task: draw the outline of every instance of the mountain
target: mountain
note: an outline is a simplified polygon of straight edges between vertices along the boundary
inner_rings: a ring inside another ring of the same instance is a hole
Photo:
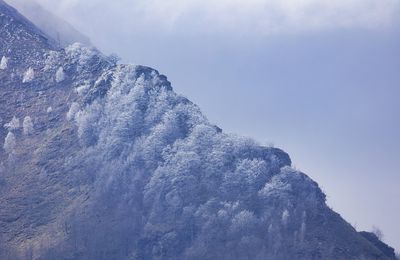
[[[54,15],[46,10],[34,0],[7,0],[7,2],[17,9],[21,13],[30,20],[36,25],[51,38],[56,40],[60,46],[65,47],[76,42],[79,42],[90,46],[91,42],[89,38],[78,31],[71,25],[67,22]]]
[[[359,233],[325,204],[325,196],[316,182],[303,173],[292,168],[289,155],[280,149],[262,146],[250,139],[225,133],[207,120],[198,107],[187,99],[175,93],[166,77],[154,69],[142,66],[118,64],[112,57],[107,57],[94,48],[76,44],[60,49],[56,43],[13,8],[0,0],[0,194],[0,259],[271,259],[394,259],[394,250],[369,233]]]

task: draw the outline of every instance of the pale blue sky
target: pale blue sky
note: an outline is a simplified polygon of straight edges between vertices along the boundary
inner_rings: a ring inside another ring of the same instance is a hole
[[[400,0],[341,0],[335,1],[299,0],[251,0],[247,1],[207,0],[203,1],[119,0],[57,1],[39,0],[50,10],[63,17],[91,38],[95,45],[107,53],[117,53],[124,61],[151,66],[168,76],[176,91],[188,97],[200,106],[208,118],[226,131],[253,137],[266,145],[271,143],[286,150],[291,155],[296,167],[317,180],[328,196],[328,204],[360,230],[370,230],[374,224],[382,229],[386,240],[400,251],[400,171],[397,167],[400,159]]]

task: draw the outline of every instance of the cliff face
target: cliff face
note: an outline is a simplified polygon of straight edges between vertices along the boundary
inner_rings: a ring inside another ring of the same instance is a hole
[[[61,50],[30,22],[0,0],[0,147],[0,259],[394,259],[394,253],[376,241],[358,233],[337,214],[325,205],[325,196],[316,183],[304,174],[291,168],[291,160],[285,152],[277,148],[263,147],[252,140],[227,134],[207,121],[196,105],[174,92],[166,77],[148,67],[118,64],[95,49],[76,44]]]

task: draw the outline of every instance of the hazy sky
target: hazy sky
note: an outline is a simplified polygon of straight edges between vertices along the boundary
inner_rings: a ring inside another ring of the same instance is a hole
[[[296,167],[317,180],[328,196],[328,204],[359,230],[370,230],[374,224],[383,230],[385,240],[400,251],[400,172],[398,165],[400,157],[400,0],[183,0],[182,0],[38,0],[49,10],[61,16],[90,37],[96,46],[105,52],[118,54],[124,61],[152,66],[168,76],[176,91],[188,97],[200,106],[209,119],[227,131],[253,137],[265,144],[272,143],[290,153]]]

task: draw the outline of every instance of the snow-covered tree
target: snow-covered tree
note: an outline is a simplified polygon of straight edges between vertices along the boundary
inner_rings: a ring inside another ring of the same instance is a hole
[[[6,137],[4,142],[4,146],[3,146],[5,151],[10,154],[14,153],[15,148],[16,144],[16,139],[15,135],[11,132],[8,132],[7,136]]]
[[[56,82],[58,83],[64,81],[65,77],[65,75],[63,67],[58,67],[60,68],[56,71],[55,78]]]
[[[0,70],[4,70],[7,69],[8,65],[8,59],[4,56],[3,56],[0,62]]]
[[[27,71],[24,74],[22,82],[24,83],[28,83],[32,81],[34,79],[35,75],[35,72],[34,71],[30,66]]]
[[[20,119],[15,116],[14,116],[10,122],[4,125],[4,127],[8,129],[10,131],[12,131],[20,128],[21,127],[20,123]]]
[[[23,121],[23,132],[25,135],[29,135],[33,133],[34,129],[33,121],[32,120],[30,116],[26,116]]]
[[[73,102],[70,107],[69,111],[67,113],[67,120],[70,120],[74,119],[74,118],[76,114],[79,110],[80,108],[78,103],[74,102]]]
[[[283,224],[286,225],[290,216],[289,211],[286,209],[285,209],[282,214],[282,215],[281,219]]]

